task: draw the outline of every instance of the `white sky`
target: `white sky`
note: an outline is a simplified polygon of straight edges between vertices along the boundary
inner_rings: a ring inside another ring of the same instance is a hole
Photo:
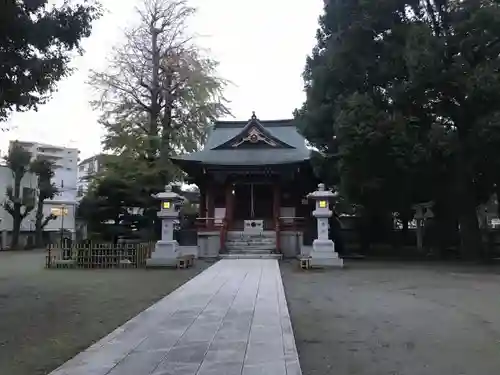
[[[323,0],[192,0],[191,3],[199,10],[193,20],[193,28],[201,37],[197,40],[200,46],[210,49],[212,57],[220,62],[219,75],[233,83],[225,92],[232,113],[237,120],[245,120],[250,118],[253,110],[260,119],[271,119],[290,118],[294,109],[300,106],[304,99],[302,75],[306,57],[314,47],[317,21],[323,6]],[[106,57],[111,51],[112,46],[122,41],[123,30],[134,17],[134,8],[142,0],[100,0],[109,12],[94,24],[92,36],[84,41],[85,55],[74,59],[75,73],[58,84],[58,91],[48,103],[40,107],[38,111],[12,114],[9,123],[13,130],[0,134],[0,150],[6,152],[9,139],[17,139],[80,148],[82,159],[101,151],[100,141],[103,131],[97,122],[98,114],[91,109],[88,103],[92,98],[92,92],[86,82],[90,69],[100,70],[106,68]]]

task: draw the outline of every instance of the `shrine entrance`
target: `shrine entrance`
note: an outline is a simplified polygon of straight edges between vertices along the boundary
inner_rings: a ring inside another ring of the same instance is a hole
[[[247,183],[234,184],[234,202],[235,202],[233,219],[241,221],[253,219],[266,220],[272,220],[274,215],[273,210],[273,185],[269,183],[257,183],[251,182]]]

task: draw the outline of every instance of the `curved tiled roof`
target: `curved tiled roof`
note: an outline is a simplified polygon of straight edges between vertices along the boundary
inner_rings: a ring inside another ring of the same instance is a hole
[[[310,159],[310,151],[306,146],[306,139],[299,134],[292,120],[261,121],[253,117],[250,121],[222,121],[216,122],[209,135],[204,148],[200,151],[174,158],[176,160],[210,165],[233,166],[251,166],[285,164],[302,162]],[[254,126],[260,129],[265,135],[278,141],[286,147],[243,147],[230,147],[225,145],[232,140],[242,136],[246,129]]]

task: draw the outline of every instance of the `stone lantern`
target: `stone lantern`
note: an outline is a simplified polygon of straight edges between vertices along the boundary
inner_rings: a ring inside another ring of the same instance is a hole
[[[157,215],[161,219],[162,223],[161,240],[156,243],[155,249],[151,255],[151,258],[146,261],[147,266],[175,266],[180,255],[180,250],[178,242],[173,237],[175,223],[179,216],[179,211],[184,201],[183,197],[172,191],[172,187],[167,185],[164,191],[152,196],[160,201],[161,207]]]
[[[315,210],[313,211],[313,215],[317,220],[317,238],[313,242],[313,248],[310,254],[310,267],[343,267],[343,261],[335,250],[334,242],[329,237],[329,220],[333,213],[330,209],[330,201],[337,195],[329,190],[325,190],[325,185],[321,183],[318,185],[318,189],[308,195],[308,198],[315,201]]]

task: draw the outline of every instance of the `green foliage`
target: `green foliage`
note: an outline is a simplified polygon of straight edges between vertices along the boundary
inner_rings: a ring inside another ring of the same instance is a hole
[[[58,192],[57,187],[51,181],[54,175],[53,167],[54,168],[53,162],[38,157],[37,159],[31,162],[30,171],[37,176],[38,188],[38,197],[36,206],[35,223],[36,245],[38,247],[43,247],[43,230],[50,221],[56,219],[55,215],[51,214],[45,217],[43,213],[44,203],[45,199],[53,199]]]
[[[127,214],[126,206],[133,207],[136,203],[129,200],[135,196],[126,180],[119,179],[111,175],[103,178],[97,179],[93,182],[89,191],[86,195],[80,202],[77,213],[78,217],[86,221],[88,226],[89,233],[100,233],[105,239],[110,240],[115,236],[120,234],[120,223],[122,215]]]
[[[141,174],[136,171],[137,164],[131,164],[126,168],[127,162],[113,156],[113,163],[106,163],[106,171],[96,176],[92,182],[88,192],[80,202],[77,215],[87,223],[89,232],[108,240],[112,240],[121,235],[130,235],[132,230],[137,232],[137,235],[147,238],[152,238],[159,204],[151,195],[163,190],[164,186],[155,185],[159,179],[150,172]]]
[[[3,203],[3,208],[13,217],[13,227],[11,241],[11,248],[14,249],[18,246],[19,236],[21,224],[24,219],[35,207],[34,196],[25,196],[21,190],[21,183],[24,176],[29,171],[30,165],[31,154],[27,151],[17,142],[12,142],[8,155],[4,159],[8,168],[11,170],[13,178],[13,185],[7,187],[6,199]]]
[[[126,32],[125,43],[116,48],[107,71],[91,73],[90,82],[99,94],[99,101],[91,103],[103,113],[100,120],[106,131],[103,144],[105,150],[113,154],[104,161],[105,170],[93,180],[93,188],[81,204],[81,213],[95,232],[104,231],[108,222],[122,216],[124,222],[134,222],[136,226],[153,230],[158,223],[156,215],[160,205],[150,196],[164,190],[165,185],[182,180],[181,171],[171,162],[170,157],[199,149],[204,142],[208,126],[218,117],[228,113],[222,92],[227,82],[216,75],[217,62],[204,55],[185,32],[187,23],[194,11],[185,0],[144,0],[139,9],[141,20],[140,24]],[[144,210],[142,219],[128,216],[125,207],[139,207]],[[113,231],[118,232],[118,224]]]
[[[0,54],[2,63],[0,65],[0,122],[6,119],[10,112],[27,110],[35,108],[46,101],[55,88],[55,83],[70,72],[69,63],[72,52],[76,50],[80,52],[80,43],[81,39],[90,35],[92,21],[100,16],[100,8],[98,4],[86,1],[81,4],[71,4],[65,1],[63,5],[58,7],[48,5],[48,0],[7,0],[0,3]]]
[[[228,113],[222,91],[227,82],[216,76],[217,62],[203,55],[199,48],[192,43],[190,36],[185,34],[186,24],[194,11],[185,0],[178,1],[168,0],[144,0],[138,11],[141,17],[141,22],[136,28],[127,30],[125,43],[116,48],[106,71],[91,73],[90,82],[99,94],[100,99],[92,104],[103,112],[101,122],[107,133],[104,140],[104,149],[117,154],[123,154],[152,161],[162,159],[162,169],[173,169],[168,157],[181,153],[195,151],[203,144],[207,128],[214,119]]]
[[[406,211],[414,203],[430,200],[454,200],[459,210],[463,248],[470,254],[480,252],[481,246],[475,207],[488,199],[498,178],[499,157],[497,128],[500,105],[500,6],[494,0],[423,0],[370,0],[366,1],[338,0],[327,3],[317,34],[317,44],[308,60],[304,74],[307,101],[297,113],[300,128],[314,146],[326,156],[323,171],[335,170],[339,174],[342,193],[354,203],[361,204],[368,210]]]

